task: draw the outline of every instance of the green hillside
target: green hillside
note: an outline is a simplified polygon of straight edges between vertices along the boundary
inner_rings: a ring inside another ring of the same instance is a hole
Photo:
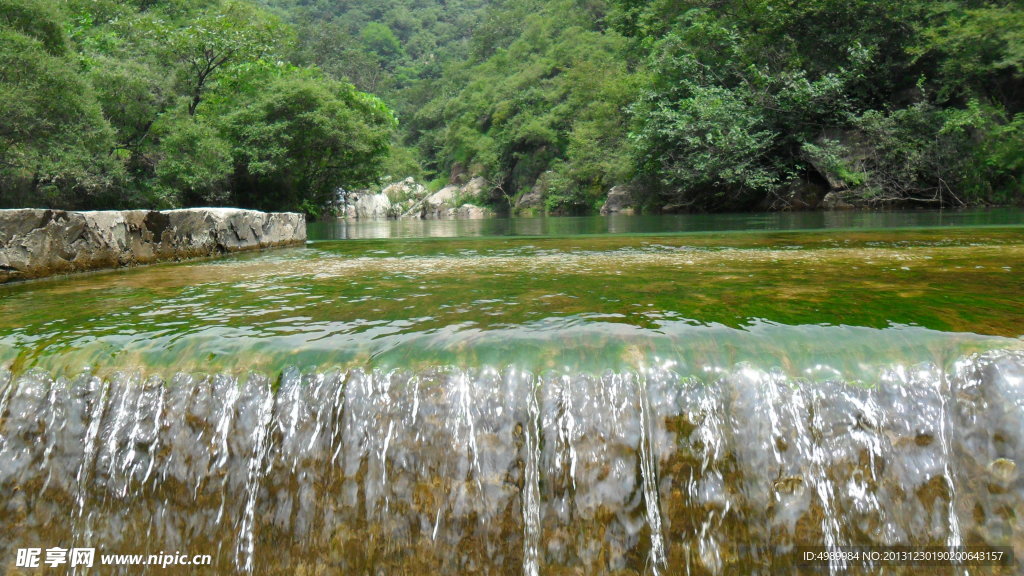
[[[482,175],[493,206],[506,209],[531,190],[554,213],[585,212],[599,207],[611,186],[630,185],[643,208],[654,212],[813,208],[828,191],[853,204],[929,207],[1021,202],[1024,154],[1024,10],[1019,2],[816,0],[789,3],[776,0],[346,0],[174,0],[92,1],[0,0],[0,91],[0,137],[0,206],[106,207],[229,204],[320,213],[336,187],[356,188],[412,176],[436,186]]]

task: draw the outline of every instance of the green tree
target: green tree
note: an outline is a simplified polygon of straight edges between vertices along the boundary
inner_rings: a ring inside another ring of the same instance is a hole
[[[638,173],[652,189],[658,191],[664,203],[676,209],[697,210],[749,209],[780,193],[781,188],[804,168],[799,156],[805,142],[814,139],[823,129],[842,121],[849,111],[845,95],[848,77],[856,77],[857,71],[840,69],[816,77],[790,62],[763,62],[761,49],[752,50],[751,38],[734,24],[707,10],[692,10],[680,18],[681,25],[653,45],[646,86],[631,110],[635,122],[632,137],[635,147]]]
[[[401,43],[389,27],[385,24],[378,22],[370,22],[363,29],[361,33],[362,42],[368,50],[376,54],[386,61],[393,61],[398,59],[404,55]]]
[[[123,176],[120,164],[113,155],[113,133],[102,114],[91,87],[70,57],[61,22],[62,15],[45,2],[34,0],[3,0],[0,4],[0,119],[0,190],[4,196],[0,201],[7,206],[23,204],[90,207]]]
[[[230,146],[220,135],[216,128],[207,124],[202,118],[178,115],[164,120],[156,130],[160,134],[157,163],[155,169],[158,185],[159,197],[165,205],[226,205],[230,198],[230,177],[234,167]]]
[[[235,161],[233,198],[238,205],[262,209],[292,209],[314,214],[331,199],[338,187],[353,188],[368,185],[379,176],[381,160],[387,156],[390,136],[396,122],[390,111],[378,98],[356,91],[351,85],[319,77],[312,73],[299,71],[274,80],[261,92],[223,119],[223,133],[232,146],[232,155]]]
[[[979,96],[987,97],[1014,111],[1020,111],[1024,102],[1024,9],[1019,2],[938,2],[931,8],[930,19],[935,25],[924,28],[918,42],[909,51],[917,60],[935,62],[936,93],[942,99],[954,98],[963,102]]]
[[[585,211],[596,207],[609,187],[628,179],[628,145],[625,109],[635,95],[635,85],[625,59],[625,41],[613,31],[599,30],[591,14],[576,1],[549,2],[519,24],[517,36],[505,47],[499,45],[478,63],[471,62],[456,73],[453,90],[439,90],[432,101],[420,109],[412,121],[424,134],[419,143],[423,157],[434,160],[435,169],[441,173],[465,171],[486,176],[497,193],[491,199],[496,203],[511,201],[535,187],[546,196],[548,209],[560,212]],[[509,20],[501,14],[489,20],[488,30],[503,23]],[[513,3],[502,6],[518,14],[521,7]]]
[[[171,32],[169,46],[173,56],[182,63],[181,80],[191,98],[188,107],[189,114],[194,115],[204,95],[205,91],[221,69],[234,63],[261,59],[271,53],[285,30],[276,18],[244,2],[229,0],[213,9],[206,11],[186,25]]]
[[[53,4],[37,0],[1,0],[0,5],[0,27],[17,31],[22,35],[37,41],[42,49],[53,56],[65,56],[68,51],[68,43],[63,26],[63,17]]]

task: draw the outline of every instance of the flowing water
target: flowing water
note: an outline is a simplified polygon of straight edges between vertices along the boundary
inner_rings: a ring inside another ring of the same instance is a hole
[[[669,231],[561,236],[498,236],[315,241],[302,248],[0,286],[0,573],[13,574],[510,574],[1019,574],[1024,564],[1024,351],[1024,226],[1004,214],[995,221],[965,219],[916,227],[707,233]],[[922,567],[875,560],[802,559],[807,546],[877,546],[876,551],[942,549],[1007,552],[1001,565],[950,564]],[[95,567],[20,568],[18,549],[96,548]],[[100,554],[210,554],[211,566],[100,566]],[[401,224],[364,223],[346,228],[348,237],[407,235]]]

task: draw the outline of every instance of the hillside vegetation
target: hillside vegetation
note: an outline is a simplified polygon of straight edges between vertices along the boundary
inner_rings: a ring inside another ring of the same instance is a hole
[[[584,212],[598,208],[611,186],[629,185],[645,210],[708,211],[814,207],[828,190],[853,204],[941,206],[1021,202],[1024,173],[1024,7],[1017,1],[721,0],[142,0],[0,0],[0,119],[0,204],[99,207],[225,204],[320,213],[338,186],[352,189],[414,176],[434,187],[480,175],[487,181],[487,202],[507,208],[532,191],[552,213]]]
[[[0,0],[0,206],[41,206],[71,208],[172,207],[190,205],[223,205],[318,212],[339,184],[368,185],[378,178],[396,120],[382,100],[314,67],[296,65],[289,55],[295,42],[294,29],[275,15],[248,2],[200,0]]]

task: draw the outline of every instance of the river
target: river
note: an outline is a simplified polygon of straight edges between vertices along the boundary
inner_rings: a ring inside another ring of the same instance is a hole
[[[91,548],[118,554],[210,554],[212,566],[106,567],[96,573],[409,574],[636,574],[919,573],[1018,574],[1024,552],[1024,484],[1018,467],[1024,457],[1024,219],[1020,210],[962,212],[765,214],[706,217],[615,217],[448,221],[365,221],[312,225],[307,247],[0,286],[0,567],[13,574],[34,572],[17,565],[19,548]],[[1001,566],[892,566],[882,557],[800,559],[808,547],[870,546],[877,553],[932,550],[1003,553]]]

